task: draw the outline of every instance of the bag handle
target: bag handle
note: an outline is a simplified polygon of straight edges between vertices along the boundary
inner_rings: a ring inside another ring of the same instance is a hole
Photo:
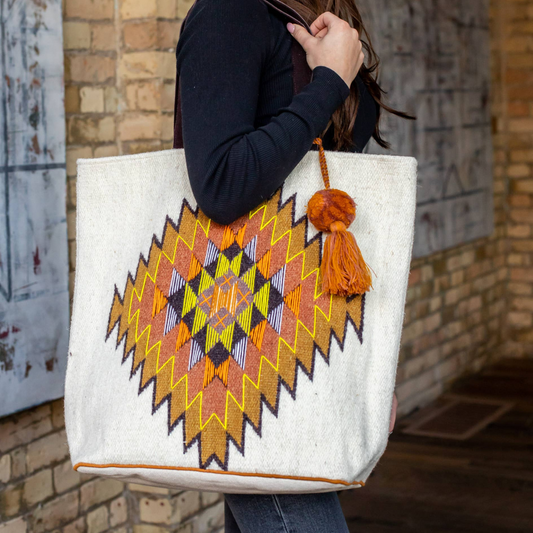
[[[293,68],[293,94],[299,93],[311,80],[312,72],[307,63],[305,52],[301,45],[294,39],[292,39],[291,50],[291,56]],[[180,90],[180,82],[178,72],[176,75],[174,113],[174,135],[173,148],[183,148],[182,120]],[[294,22],[303,26],[310,32],[310,27],[297,12],[285,4],[280,0],[262,0],[264,4],[270,7],[280,14],[289,21]],[[180,37],[191,9],[183,20],[180,30]]]

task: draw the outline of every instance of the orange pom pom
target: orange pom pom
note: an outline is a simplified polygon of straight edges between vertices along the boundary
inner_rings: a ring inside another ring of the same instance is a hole
[[[354,201],[348,194],[341,190],[335,189],[325,189],[315,193],[308,203],[307,213],[308,217],[315,227],[320,231],[330,231],[331,224],[337,221],[342,221],[347,228],[355,219],[356,205]]]

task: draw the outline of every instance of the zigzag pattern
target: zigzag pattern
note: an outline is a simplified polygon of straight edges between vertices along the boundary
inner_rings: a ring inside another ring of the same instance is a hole
[[[333,340],[343,349],[347,328],[351,323],[362,343],[365,294],[347,298],[323,294],[320,287],[321,234],[307,240],[308,221],[306,216],[295,221],[294,211],[295,195],[282,204],[280,189],[270,200],[229,226],[218,226],[184,200],[177,224],[167,216],[161,242],[154,234],[147,260],[141,254],[135,275],[129,274],[122,295],[116,286],[110,311],[106,339],[117,329],[116,347],[123,343],[122,363],[131,358],[131,375],[140,374],[139,394],[152,385],[152,413],[167,403],[169,434],[182,422],[184,453],[194,444],[198,444],[200,468],[207,468],[214,462],[222,469],[228,469],[230,441],[244,455],[246,426],[250,426],[261,437],[263,404],[277,417],[281,386],[295,399],[299,369],[312,381],[317,351],[327,363]]]

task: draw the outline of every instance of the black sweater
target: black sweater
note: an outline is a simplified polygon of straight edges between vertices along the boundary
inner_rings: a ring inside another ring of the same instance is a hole
[[[191,188],[200,208],[217,223],[228,224],[251,210],[273,194],[312,146],[313,140],[324,130],[333,113],[349,95],[349,87],[338,74],[328,67],[321,66],[314,69],[311,82],[293,96],[291,37],[282,19],[259,0],[198,0],[192,7],[178,43],[176,52],[178,73],[180,80],[183,143]],[[353,135],[355,151],[361,152],[373,133],[377,115],[377,104],[368,92],[361,79],[356,77],[361,98]],[[325,149],[332,149],[332,127],[323,138]]]

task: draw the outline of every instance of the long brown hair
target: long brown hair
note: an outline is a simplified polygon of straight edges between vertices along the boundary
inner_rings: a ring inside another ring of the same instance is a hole
[[[349,23],[351,27],[358,31],[365,54],[365,63],[361,67],[359,73],[369,92],[379,105],[378,110],[378,118],[372,136],[377,143],[384,148],[390,148],[390,144],[382,138],[379,126],[382,108],[391,113],[403,118],[414,120],[416,117],[394,109],[384,103],[382,97],[385,92],[377,82],[380,61],[372,45],[371,39],[363,23],[362,18],[354,0],[282,0],[285,4],[298,12],[309,25],[323,12],[328,11]],[[334,140],[337,150],[349,150],[353,143],[352,131],[354,126],[359,102],[359,92],[355,79],[351,85],[350,95],[341,107],[335,111],[326,129],[333,123],[334,127]]]

